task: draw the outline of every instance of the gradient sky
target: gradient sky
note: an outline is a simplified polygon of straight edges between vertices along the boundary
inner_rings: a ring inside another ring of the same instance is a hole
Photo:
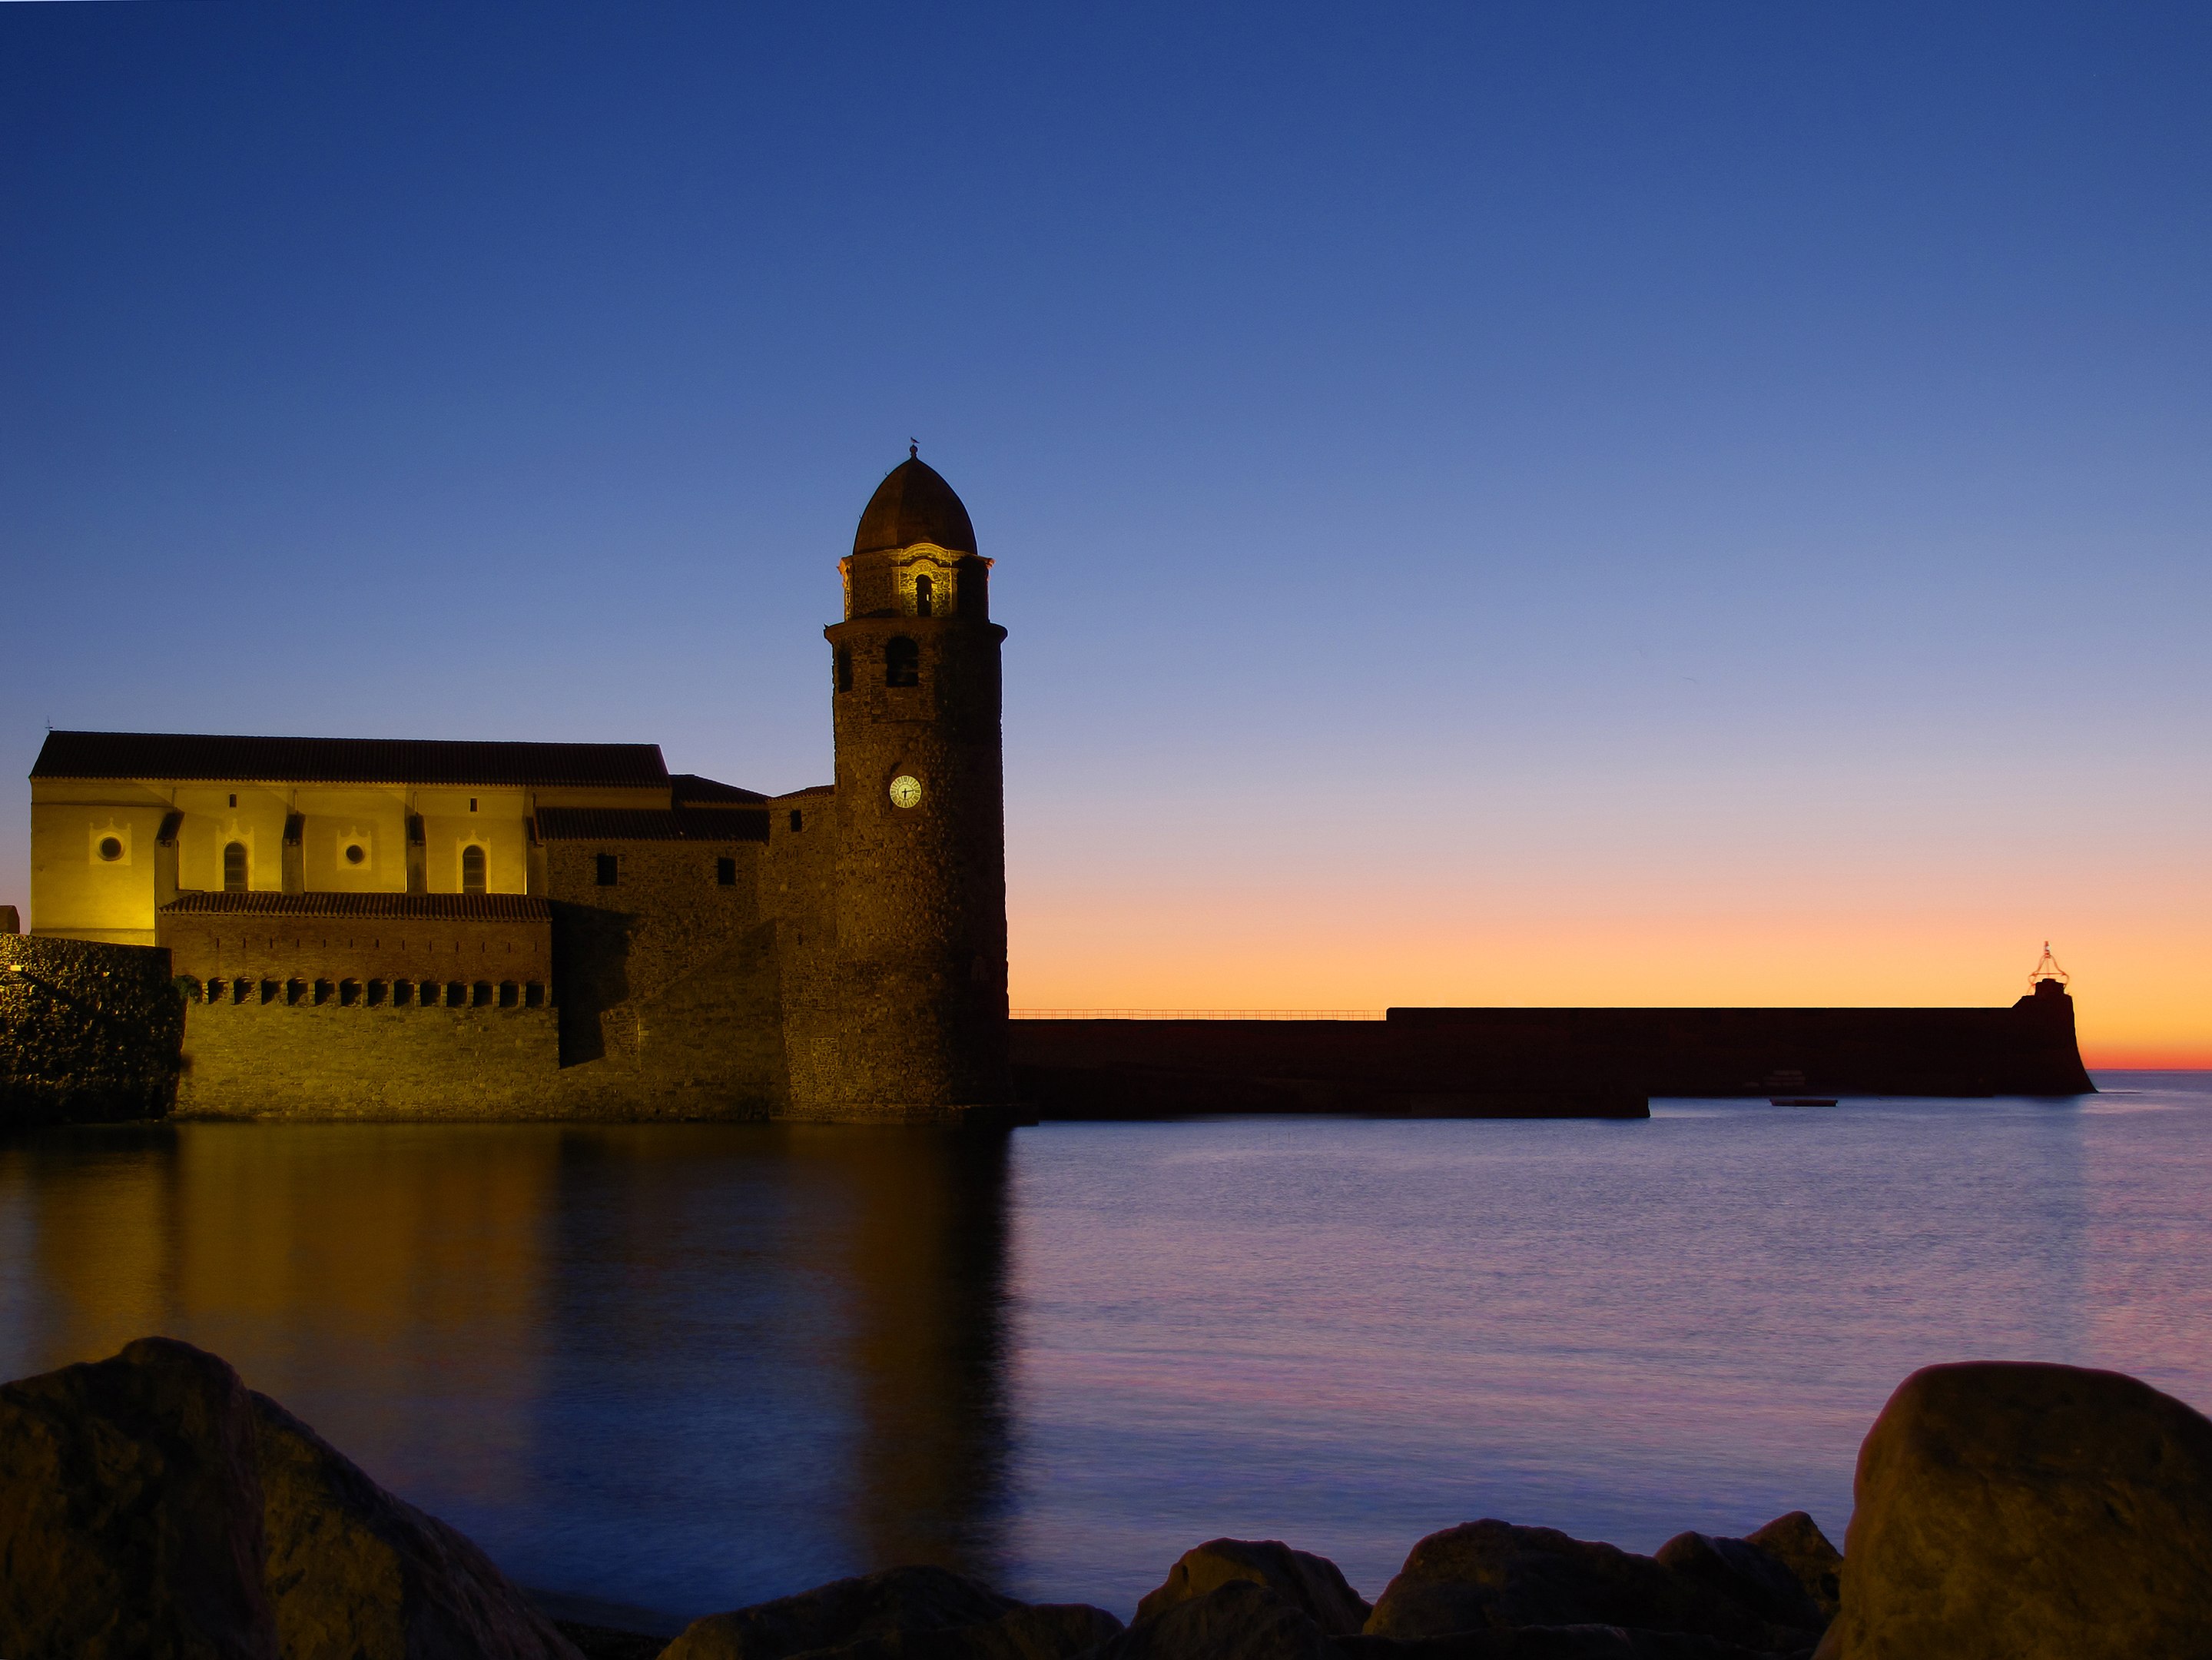
[[[1,902],[27,900],[27,770],[46,727],[659,741],[671,765],[773,791],[827,781],[836,565],[871,489],[915,436],[970,506],[1006,623],[1010,900],[1018,1006],[1377,1007],[1388,1003],[1999,1002],[2017,995],[2046,935],[2073,973],[2091,1063],[2212,1064],[2212,699],[2205,663],[2212,605],[2212,11],[2200,5],[1468,5],[1042,8],[375,5],[0,5]]]

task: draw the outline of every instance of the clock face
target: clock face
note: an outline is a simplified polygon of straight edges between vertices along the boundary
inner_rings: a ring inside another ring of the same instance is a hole
[[[918,780],[910,775],[901,775],[892,780],[889,787],[890,799],[895,806],[903,809],[914,807],[922,797],[922,788]]]

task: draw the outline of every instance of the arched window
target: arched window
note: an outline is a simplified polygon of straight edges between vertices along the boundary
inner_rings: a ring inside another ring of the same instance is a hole
[[[486,892],[486,850],[482,844],[471,843],[463,848],[461,860],[462,891],[465,894],[481,894]]]
[[[234,841],[224,846],[222,857],[223,891],[227,892],[246,892],[248,889],[248,857],[246,847],[241,842]]]
[[[917,617],[927,617],[933,616],[933,580],[927,575],[916,578],[915,590]]]
[[[898,636],[887,641],[884,654],[886,685],[895,687],[917,686],[919,683],[919,648],[914,639]]]
[[[835,683],[837,692],[848,692],[853,690],[854,679],[852,655],[849,648],[839,648],[835,654]]]

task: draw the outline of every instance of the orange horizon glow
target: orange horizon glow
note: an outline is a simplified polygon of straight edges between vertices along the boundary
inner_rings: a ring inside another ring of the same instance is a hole
[[[1852,916],[1577,918],[1541,926],[1524,918],[1462,925],[1443,903],[1425,919],[1331,917],[1252,902],[1197,907],[1134,903],[1018,905],[1012,913],[1012,1002],[1018,1008],[1377,1010],[1394,1006],[2003,1006],[2025,994],[2043,939],[1979,918]],[[2071,974],[2081,1057],[2091,1069],[2212,1069],[2212,973],[2173,937],[2086,925],[2052,939],[2058,959]]]

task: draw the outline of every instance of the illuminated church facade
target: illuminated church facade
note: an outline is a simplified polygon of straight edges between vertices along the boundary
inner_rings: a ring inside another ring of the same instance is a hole
[[[1000,626],[990,619],[989,574],[963,503],[939,474],[911,455],[874,492],[843,562],[843,617],[824,630],[830,649],[835,783],[774,798],[666,768],[656,745],[422,741],[52,732],[32,770],[32,933],[167,949],[190,997],[179,1110],[207,1115],[707,1116],[946,1121],[997,1112],[1009,1100]]]

